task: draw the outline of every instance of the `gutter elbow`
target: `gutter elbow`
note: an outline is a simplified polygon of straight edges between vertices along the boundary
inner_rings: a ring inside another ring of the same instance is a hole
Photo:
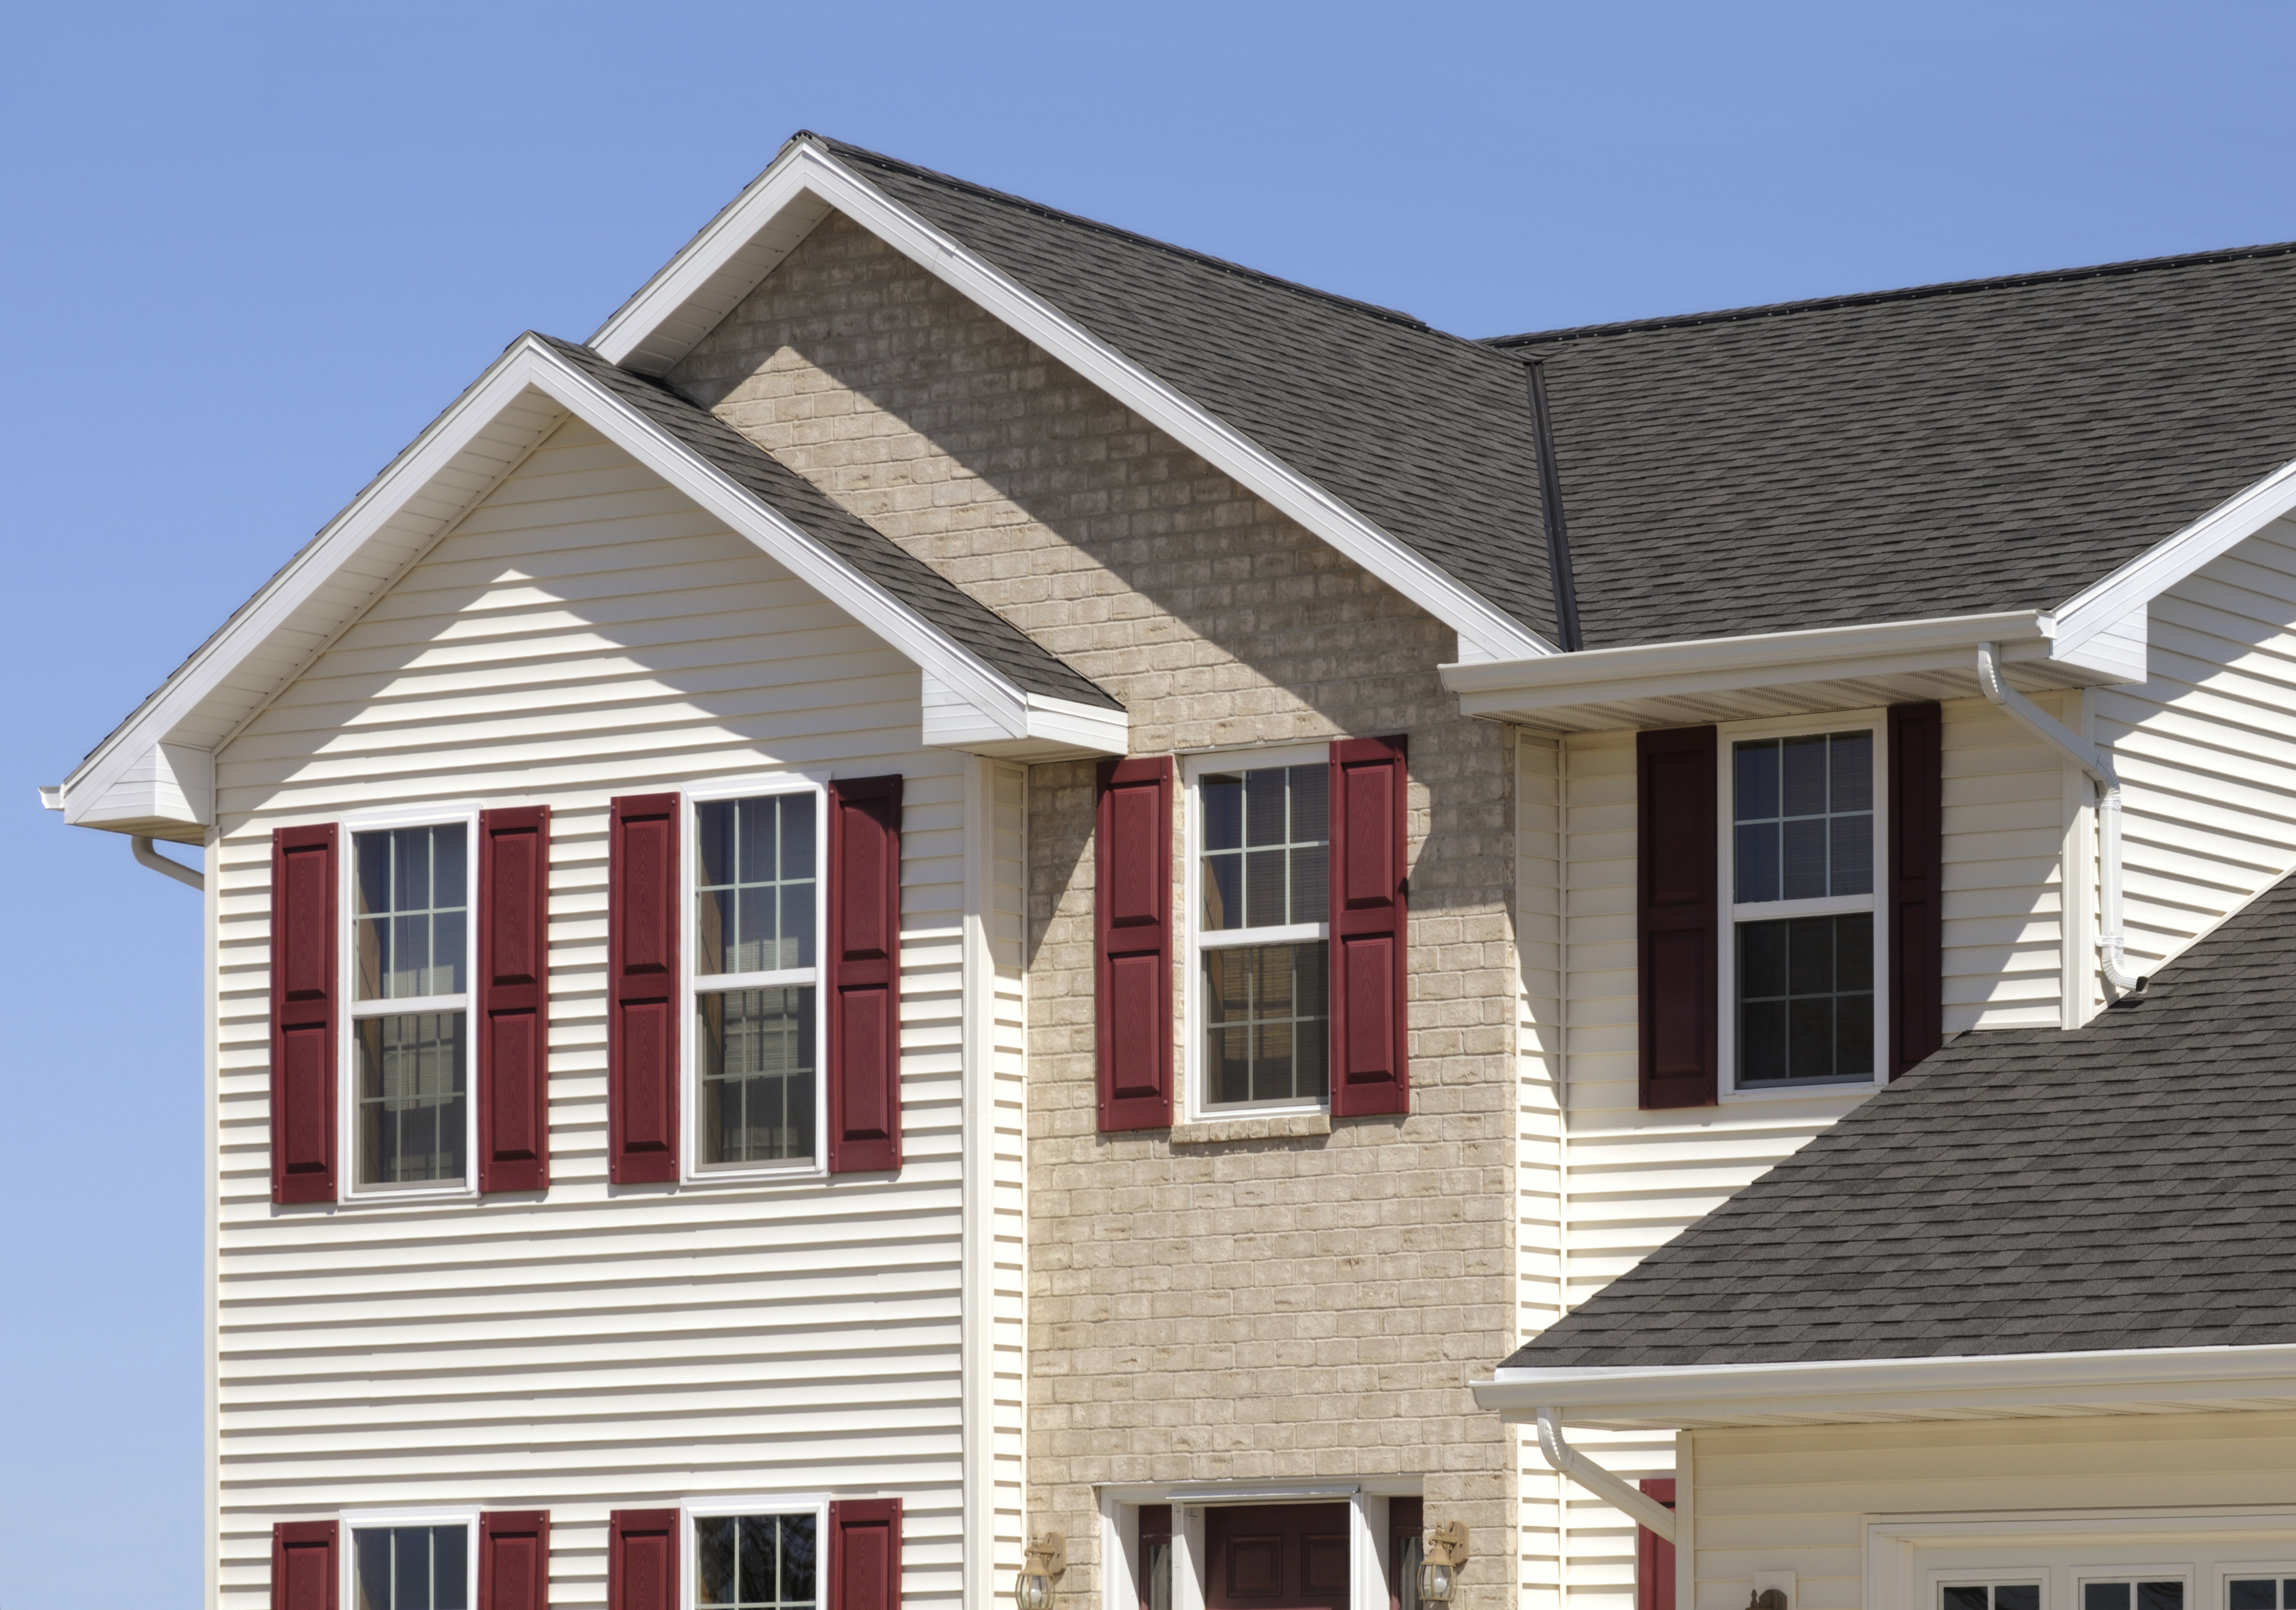
[[[1633,1518],[1637,1523],[1669,1543],[1677,1541],[1677,1513],[1571,1447],[1562,1439],[1557,1409],[1541,1406],[1536,1415],[1541,1449],[1549,1464],[1570,1479]]]
[[[157,853],[153,838],[148,835],[133,835],[132,840],[133,853],[138,863],[197,890],[205,891],[204,873]]]

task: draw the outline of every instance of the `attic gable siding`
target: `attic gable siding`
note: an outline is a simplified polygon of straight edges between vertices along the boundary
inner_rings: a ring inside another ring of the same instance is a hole
[[[876,1491],[898,1464],[911,1551],[910,1603],[955,1605],[959,1547],[959,1136],[964,757],[920,749],[914,667],[578,423],[562,428],[221,755],[219,1417],[224,1610],[261,1610],[271,1523],[358,1504],[472,1503],[553,1511],[553,1603],[603,1606],[607,1512],[739,1491]],[[904,776],[904,1168],[898,1178],[610,1196],[606,1186],[604,962],[607,799],[797,764]],[[434,801],[551,803],[551,1187],[548,1195],[275,1215],[267,1201],[265,1022],[270,828],[277,822]],[[1020,898],[1011,867],[998,880],[1008,908]]]

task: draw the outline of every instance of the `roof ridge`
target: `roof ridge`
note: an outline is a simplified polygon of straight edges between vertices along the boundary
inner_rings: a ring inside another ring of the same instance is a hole
[[[1480,338],[1480,345],[1503,349],[1610,335],[1654,332],[1899,302],[2213,265],[2296,253],[2296,242],[2284,242],[2059,269],[1932,283],[1874,292],[1845,294],[1677,316],[1669,316]]]
[[[1129,242],[1193,261],[1256,283],[1366,313],[1383,321],[1435,333],[1442,333],[1414,315],[1292,281],[1203,252],[1090,218],[878,152],[810,130],[800,129],[791,138],[814,140],[839,154],[857,158],[930,182],[986,197],[1046,218]]]

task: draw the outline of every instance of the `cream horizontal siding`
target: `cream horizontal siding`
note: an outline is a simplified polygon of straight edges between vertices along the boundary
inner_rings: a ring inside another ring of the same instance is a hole
[[[219,758],[220,1478],[225,1604],[243,1610],[264,1603],[271,1522],[352,1508],[456,1502],[552,1510],[554,1604],[603,1605],[607,1511],[749,1492],[898,1493],[906,1502],[906,1590],[912,1603],[955,1602],[959,1581],[962,978],[965,784],[962,757],[917,749],[918,678],[911,665],[578,423],[564,425],[237,736]],[[906,775],[902,881],[904,1167],[897,1178],[613,1192],[606,1185],[606,801],[783,766]],[[267,1200],[268,834],[277,824],[428,802],[551,803],[551,1188],[546,1197],[281,1212]],[[1000,1068],[1000,1090],[1018,1104],[1018,1044]],[[1000,1180],[1000,1202],[1017,1208],[1018,1179]]]
[[[2069,829],[2067,765],[2061,757],[2001,711],[1980,698],[1943,703],[1943,1029],[1949,1035],[1979,1029],[2059,1026],[2062,1020],[2062,878]],[[2054,716],[2066,713],[2060,695],[2043,694],[2036,702]]]
[[[1795,1610],[1864,1610],[1866,1525],[1869,1517],[2187,1507],[2198,1514],[2251,1506],[2296,1506],[2296,1415],[2256,1413],[2242,1415],[2163,1415],[1697,1432],[1691,1458],[1696,1474],[1693,1610],[1744,1610],[1756,1573],[1793,1573]],[[2222,1610],[2203,1581],[2197,1610]],[[2165,1564],[2155,1543],[2146,1542],[2151,1563]]]

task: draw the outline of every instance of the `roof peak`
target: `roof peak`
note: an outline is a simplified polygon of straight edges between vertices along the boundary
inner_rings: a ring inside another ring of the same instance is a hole
[[[1611,335],[1646,333],[1786,316],[1794,315],[2105,278],[2296,254],[2296,242],[2284,242],[2043,271],[1939,283],[1874,292],[1845,294],[1676,316],[1666,316],[1481,338],[1481,344],[1501,350]]]

